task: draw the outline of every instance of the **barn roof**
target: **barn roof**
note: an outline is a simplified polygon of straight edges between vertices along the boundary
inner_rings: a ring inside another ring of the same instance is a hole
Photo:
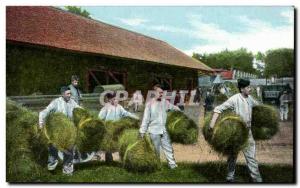
[[[39,6],[8,6],[6,9],[6,40],[39,45],[75,51],[93,53],[125,58],[140,60],[195,69],[206,71],[212,71],[212,69],[201,62],[187,55],[163,41],[159,40],[134,32],[91,19],[76,15],[53,7]]]

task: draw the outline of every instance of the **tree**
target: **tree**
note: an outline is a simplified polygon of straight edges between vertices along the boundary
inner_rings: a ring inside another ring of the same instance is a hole
[[[270,76],[283,77],[293,77],[295,69],[294,64],[294,49],[282,48],[280,49],[270,50],[266,52],[266,55],[264,59],[265,61],[265,76],[270,77]]]
[[[75,14],[80,15],[87,18],[91,18],[90,15],[91,14],[87,11],[83,9],[82,11],[81,7],[73,6],[66,6],[64,7],[68,10],[67,11]]]
[[[233,51],[225,50],[218,53],[205,54],[201,54],[193,53],[193,58],[197,59],[209,66],[213,68],[232,69],[237,69],[246,72],[252,73],[256,73],[256,71],[253,67],[253,64],[252,64],[254,57],[252,53],[247,51],[245,48],[243,48]]]

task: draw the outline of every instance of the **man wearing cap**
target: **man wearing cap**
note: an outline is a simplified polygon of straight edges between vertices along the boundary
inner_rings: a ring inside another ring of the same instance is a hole
[[[158,84],[153,87],[156,92],[156,96],[149,101],[146,105],[145,109],[142,123],[140,129],[139,128],[140,136],[143,138],[146,132],[148,131],[150,135],[151,140],[153,144],[157,155],[160,156],[160,147],[164,151],[166,158],[168,162],[169,168],[173,169],[177,167],[176,162],[174,156],[174,151],[168,134],[166,128],[167,110],[174,110],[181,111],[177,106],[173,105],[168,101],[163,98],[163,91]]]
[[[106,121],[110,120],[115,121],[120,119],[123,117],[130,117],[135,119],[139,119],[139,117],[134,114],[127,111],[119,104],[118,103],[118,99],[117,101],[115,93],[108,93],[106,94],[107,102],[104,106],[100,111],[98,117],[103,120]],[[113,161],[113,157],[111,152],[106,152],[105,155],[105,160],[106,162],[110,162]],[[99,155],[98,153],[97,155]]]
[[[71,98],[79,105],[80,105],[81,99],[81,93],[78,87],[79,83],[79,77],[76,75],[72,75],[71,80],[71,84],[69,86],[71,93]]]
[[[71,92],[69,87],[65,86],[64,86],[60,88],[61,96],[53,100],[44,110],[39,113],[39,128],[43,128],[46,118],[50,113],[55,112],[60,112],[64,114],[69,118],[72,119],[73,115],[73,112],[74,108],[81,107],[72,99],[71,98]],[[63,152],[63,173],[67,175],[72,175],[74,169],[73,167],[74,151],[74,147],[68,150],[64,151]],[[51,143],[48,148],[49,155],[48,158],[48,170],[51,170],[50,171],[55,169],[58,163],[58,151]]]
[[[250,94],[251,89],[250,86],[250,81],[245,79],[238,79],[238,86],[240,93],[234,95],[222,104],[216,107],[215,107],[212,119],[210,125],[210,129],[212,130],[220,113],[228,109],[231,109],[245,121],[248,129],[249,129],[249,134],[248,145],[243,151],[244,157],[245,157],[248,169],[253,182],[262,182],[262,178],[259,171],[257,162],[255,158],[255,142],[252,135],[251,128],[252,108],[259,103],[253,99]],[[229,156],[227,161],[228,167],[227,182],[234,182],[235,169],[237,157],[236,155]]]

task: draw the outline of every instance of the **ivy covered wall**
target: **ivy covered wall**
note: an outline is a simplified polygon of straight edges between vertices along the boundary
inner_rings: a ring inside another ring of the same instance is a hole
[[[88,93],[88,81],[87,77],[89,69],[98,69],[100,67],[114,71],[127,72],[127,89],[130,93],[136,90],[141,90],[145,92],[149,89],[151,80],[153,76],[158,75],[164,76],[172,78],[173,89],[187,89],[187,79],[192,79],[195,87],[197,84],[197,71],[189,69],[178,67],[146,62],[134,60],[124,59],[91,54],[79,53],[56,49],[18,44],[7,42],[6,49],[6,90],[7,96],[11,96],[30,95],[34,93],[49,94],[58,94],[61,86],[70,84],[71,75],[77,74],[80,78],[80,88],[84,93]]]

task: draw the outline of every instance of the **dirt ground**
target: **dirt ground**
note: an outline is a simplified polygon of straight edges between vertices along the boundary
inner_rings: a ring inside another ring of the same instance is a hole
[[[290,122],[280,122],[280,127],[279,131],[271,140],[265,141],[256,141],[256,158],[259,163],[276,164],[286,164],[293,165],[293,122],[289,121]],[[226,161],[226,157],[221,156],[214,152],[204,139],[200,128],[198,143],[191,145],[173,144],[175,158],[177,162],[192,162],[199,163],[211,161]],[[204,119],[203,108],[195,108],[191,109],[186,109],[184,113],[189,114],[194,121],[198,121],[200,127],[203,127]],[[245,160],[241,151],[238,157],[238,163],[245,163]],[[118,153],[113,153],[114,160],[119,160]],[[101,158],[104,159],[104,154],[102,154]],[[162,159],[165,160],[163,153],[162,155]],[[143,114],[138,114],[141,116]]]

